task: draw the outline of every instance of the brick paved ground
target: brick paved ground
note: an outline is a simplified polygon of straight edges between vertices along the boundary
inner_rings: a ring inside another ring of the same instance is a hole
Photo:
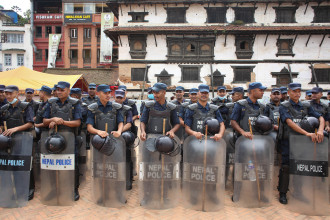
[[[128,202],[125,207],[118,209],[101,207],[92,203],[91,192],[91,187],[90,176],[80,190],[81,199],[71,207],[55,207],[42,205],[40,201],[40,193],[37,191],[33,200],[28,203],[28,206],[22,208],[12,209],[4,209],[0,208],[0,219],[31,219],[35,220],[42,219],[87,219],[91,220],[98,219],[169,219],[187,219],[191,220],[198,219],[239,219],[243,220],[256,219],[313,219],[330,219],[330,216],[324,217],[311,217],[292,212],[286,209],[286,206],[280,204],[277,200],[278,198],[274,190],[274,199],[271,207],[253,209],[241,208],[231,202],[231,192],[226,192],[225,208],[218,212],[199,212],[183,208],[181,205],[175,208],[167,210],[147,210],[139,206],[138,198],[137,181],[134,182],[133,188],[134,189],[128,192]]]

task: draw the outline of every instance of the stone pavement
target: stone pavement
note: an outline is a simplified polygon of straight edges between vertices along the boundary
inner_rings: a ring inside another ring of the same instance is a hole
[[[274,190],[274,199],[270,207],[251,209],[238,207],[231,200],[231,192],[226,191],[225,208],[218,212],[202,212],[186,209],[180,205],[172,209],[164,210],[149,210],[142,208],[139,204],[138,198],[137,181],[134,181],[133,190],[128,191],[128,201],[126,206],[119,209],[100,207],[92,202],[91,193],[91,180],[89,171],[88,173],[87,180],[80,188],[80,192],[81,198],[71,207],[62,207],[46,206],[41,204],[39,191],[35,192],[35,197],[26,207],[13,209],[6,209],[0,208],[0,220],[9,219],[31,219],[35,220],[42,219],[86,219],[90,220],[101,219],[178,219],[187,219],[191,220],[200,219],[205,219],[209,220],[214,219],[239,219],[243,220],[266,219],[277,219],[281,220],[286,219],[330,219],[330,216],[324,217],[319,217],[315,216],[311,217],[292,212],[286,209],[286,206],[282,205],[277,201],[278,197],[276,192]]]

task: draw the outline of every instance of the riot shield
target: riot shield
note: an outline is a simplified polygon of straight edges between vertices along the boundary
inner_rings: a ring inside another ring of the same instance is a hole
[[[273,172],[274,150],[274,141],[272,137],[268,135],[253,135],[253,139],[251,140],[241,136],[238,138],[235,144],[235,163],[234,186],[234,190],[233,201],[244,207],[251,208],[267,206],[271,203],[273,188]]]
[[[32,162],[34,178],[36,187],[39,188],[40,188],[40,140],[33,140],[33,154],[32,152],[33,158],[33,162]]]
[[[234,178],[235,152],[234,132],[232,128],[229,128],[225,130],[225,131],[223,139],[225,140],[226,144],[226,162],[225,181],[225,188],[228,190],[233,190],[234,182]]]
[[[276,190],[277,190],[278,181],[280,166],[281,168],[281,152],[277,149],[281,149],[279,148],[281,147],[276,145],[280,144],[280,141],[276,141],[277,137],[277,133],[276,131],[272,131],[269,135],[273,138],[275,144],[274,147],[274,155],[273,178],[273,189]]]
[[[80,135],[82,138],[82,144],[79,150],[78,164],[79,166],[79,180],[80,186],[82,186],[86,183],[87,161],[87,157],[86,140],[86,131],[84,130],[82,130]]]
[[[290,176],[288,205],[289,209],[307,215],[329,215],[329,205],[328,186],[329,188],[328,179],[328,139],[325,138],[323,142],[314,144],[309,137],[297,134],[290,134],[289,140],[290,142]]]
[[[41,202],[46,205],[57,206],[66,206],[73,205],[74,201],[74,194],[75,172],[75,137],[73,132],[69,131],[58,131],[57,134],[61,135],[65,140],[65,146],[64,150],[60,153],[56,154],[49,152],[46,147],[46,141],[49,136],[51,136],[54,131],[52,128],[48,131],[42,131],[40,144],[41,148],[40,160],[41,166],[40,188],[41,196]]]
[[[30,132],[19,132],[11,135],[11,146],[9,151],[4,151],[0,150],[0,207],[13,208],[22,207],[27,205],[29,193],[30,172],[32,164],[32,154],[33,138]]]
[[[180,125],[179,129],[175,132],[175,134],[180,140],[182,145],[184,139],[185,129],[184,127]]]
[[[226,156],[226,145],[225,140],[215,141],[209,137],[206,139],[198,140],[195,136],[190,136],[185,139],[183,150],[184,148],[184,153],[183,184],[182,188],[184,201],[184,205],[189,208],[196,210],[207,211],[216,211],[220,209],[224,206],[225,182],[225,168],[226,164],[225,160]]]
[[[139,180],[138,184],[140,204],[144,207],[150,209],[168,209],[176,206],[179,200],[180,190],[180,163],[181,157],[180,152],[174,156],[161,154],[155,150],[155,141],[157,137],[162,136],[161,134],[147,134],[147,140],[140,143],[139,150]],[[176,135],[174,139],[177,144],[181,144],[179,139]]]
[[[125,141],[122,137],[116,138],[110,134],[109,138],[110,137],[115,147],[113,153],[109,156],[106,155],[97,150],[96,148],[92,147],[91,165],[92,175],[92,194],[94,202],[100,206],[117,208],[125,205],[126,201],[126,148]]]

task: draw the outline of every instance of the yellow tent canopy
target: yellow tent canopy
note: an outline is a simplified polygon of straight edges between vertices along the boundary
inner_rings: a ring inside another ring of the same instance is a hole
[[[32,70],[23,66],[16,69],[3,72],[0,72],[0,83],[6,86],[11,85],[16,85],[21,90],[25,90],[26,88],[39,89],[44,85],[48,86],[51,88],[60,81],[65,81],[70,83],[72,88],[81,77],[82,79],[82,75],[61,75],[49,74]]]

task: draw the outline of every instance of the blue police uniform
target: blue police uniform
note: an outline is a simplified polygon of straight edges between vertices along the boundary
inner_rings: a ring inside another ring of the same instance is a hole
[[[191,129],[193,122],[194,111],[188,108],[186,110],[184,119],[185,125],[189,126]],[[198,109],[203,113],[208,113],[210,110],[210,105],[208,102],[204,108],[198,101],[197,103],[198,107],[196,108]],[[223,122],[223,118],[222,117],[219,109],[215,111],[215,118],[221,123]]]
[[[110,101],[107,102],[106,106],[103,105],[100,100],[97,101],[98,107],[98,108],[101,112],[106,113],[112,110],[112,102]],[[87,124],[91,124],[93,127],[95,124],[95,114],[88,110],[87,117],[86,125]],[[123,116],[121,112],[119,111],[118,110],[116,117],[117,124],[124,122]]]
[[[241,119],[245,118],[244,117],[246,108],[243,106],[237,103],[235,103],[233,111],[230,117],[231,119],[237,121],[239,123]],[[249,106],[250,106],[255,110],[259,110],[261,106],[260,105],[258,102],[254,103],[252,101],[249,97],[245,100],[247,100]]]
[[[132,115],[133,116],[135,116],[139,114],[135,103],[129,106],[133,109],[131,109]],[[128,101],[129,103],[128,99],[124,99],[126,100],[123,102],[123,105],[128,105]]]
[[[33,119],[35,115],[33,109],[31,105],[28,105],[24,111],[23,116],[23,120],[25,124],[30,122],[33,123],[34,123],[34,121]],[[17,106],[22,102],[20,101],[14,106],[11,104],[9,104],[8,110],[11,115],[18,110],[19,110]],[[0,117],[0,123],[2,126],[4,125],[3,120],[4,122],[3,117]]]
[[[80,103],[78,102],[77,104],[73,105],[72,113],[73,119],[74,120],[82,119],[82,112]],[[49,119],[51,116],[51,105],[52,104],[48,103],[46,105],[45,113],[44,111],[43,118]],[[63,104],[59,98],[56,102],[59,106],[59,107],[63,107],[64,105],[68,103],[68,100],[65,100]]]
[[[172,126],[175,126],[176,124],[180,124],[180,123],[176,110],[174,109],[175,110],[171,110],[170,115],[170,121]],[[147,124],[148,121],[150,108],[144,106],[144,108],[142,112],[142,115],[140,119],[140,122]],[[167,101],[162,105],[155,101],[154,109],[158,111],[165,111],[167,108]]]

